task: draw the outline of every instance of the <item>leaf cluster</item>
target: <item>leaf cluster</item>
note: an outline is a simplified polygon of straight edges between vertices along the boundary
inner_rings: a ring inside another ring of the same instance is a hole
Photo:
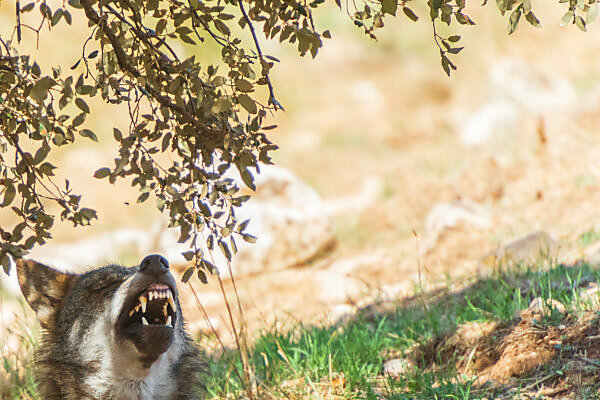
[[[59,186],[54,180],[56,166],[50,161],[55,148],[71,145],[77,140],[110,140],[110,133],[98,134],[85,125],[92,110],[87,102],[95,97],[128,110],[130,119],[128,130],[114,129],[111,136],[119,145],[112,164],[98,169],[93,176],[113,182],[124,178],[139,190],[138,203],[154,199],[157,209],[170,217],[170,226],[179,229],[181,242],[190,242],[190,251],[183,254],[195,267],[184,276],[188,279],[197,270],[202,281],[217,268],[207,260],[201,249],[218,247],[229,261],[237,249],[235,237],[252,242],[256,239],[245,231],[248,221],[238,222],[235,210],[249,198],[240,186],[255,190],[254,175],[260,171],[260,164],[271,164],[270,152],[278,148],[267,135],[274,126],[265,126],[268,114],[282,109],[269,76],[278,59],[261,51],[260,37],[296,45],[299,55],[315,56],[331,33],[318,28],[312,11],[326,4],[324,0],[69,0],[52,6],[44,0],[35,0],[22,6],[18,1],[13,34],[0,38],[0,208],[10,209],[16,216],[16,225],[0,227],[0,262],[8,269],[8,256],[21,257],[35,245],[43,245],[50,237],[56,218],[83,226],[97,218],[96,211],[83,206],[82,197],[71,188],[68,180]],[[70,66],[57,66],[45,72],[29,54],[18,54],[23,29],[32,30],[38,37],[60,24],[71,25],[73,18],[83,19],[88,26],[80,57]],[[466,0],[427,0],[426,4],[443,70],[449,75],[457,68],[451,58],[461,52],[460,35],[439,33],[439,24],[475,25],[465,12]],[[412,22],[420,20],[413,0],[333,1],[369,38],[376,39],[376,31],[384,27],[384,20],[400,13]],[[522,15],[533,26],[540,25],[529,0],[495,0],[500,13],[509,15],[509,33],[515,32]],[[558,0],[569,5],[561,24],[573,23],[583,30],[597,15],[597,0]],[[221,52],[219,63],[203,63],[194,56],[184,57],[186,47],[201,46],[208,42],[216,43]],[[21,22],[25,17],[38,19],[37,25]]]

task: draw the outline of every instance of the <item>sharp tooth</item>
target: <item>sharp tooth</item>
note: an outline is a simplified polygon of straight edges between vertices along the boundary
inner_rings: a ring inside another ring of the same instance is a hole
[[[172,298],[173,296],[172,297],[172,292],[169,290],[167,290],[167,298]]]
[[[169,297],[168,299],[168,303],[171,307],[174,312],[176,312],[176,306],[174,301],[172,297]]]
[[[135,311],[133,308],[131,311],[130,309],[129,316],[130,317],[131,317]]]
[[[170,327],[172,327],[172,325],[171,320],[172,322],[171,316],[168,316],[166,324],[167,325]]]
[[[147,312],[146,311],[147,300],[145,296],[141,295],[140,298],[139,298],[142,310],[143,313]]]
[[[168,308],[168,303],[165,302],[163,306],[163,313],[166,317],[168,315],[167,306]]]
[[[149,324],[145,317],[142,316],[142,324],[145,326],[149,325]]]

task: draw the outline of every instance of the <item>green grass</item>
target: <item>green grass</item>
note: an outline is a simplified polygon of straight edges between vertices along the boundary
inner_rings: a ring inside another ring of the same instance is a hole
[[[600,240],[600,232],[595,229],[591,229],[587,231],[586,231],[579,236],[579,240],[580,244],[584,247],[586,247],[595,242],[599,240]]]
[[[11,352],[5,353],[6,343],[0,343],[3,352],[0,356],[0,399],[5,400],[38,400],[40,399],[37,393],[37,388],[34,377],[33,362],[33,356],[34,350],[37,346],[37,339],[39,332],[33,331],[29,328],[21,325],[16,331],[19,332],[15,337],[19,344],[21,351],[18,353]]]
[[[497,398],[498,390],[502,390],[503,398],[517,399],[529,397],[521,395],[521,388],[532,381],[524,379],[510,388],[501,389],[478,385],[469,376],[461,375],[448,355],[440,353],[434,345],[455,332],[459,325],[471,322],[497,321],[508,327],[519,320],[514,317],[536,297],[558,300],[567,307],[567,316],[553,311],[538,321],[539,327],[554,326],[575,320],[583,310],[584,302],[580,301],[579,292],[587,283],[600,281],[600,271],[583,264],[571,267],[560,265],[521,267],[498,271],[492,276],[471,281],[458,292],[442,288],[399,301],[394,307],[373,306],[363,310],[352,320],[336,326],[323,327],[299,325],[287,330],[270,329],[262,332],[252,345],[250,359],[262,394],[260,398],[295,399],[321,398],[315,394],[331,388],[330,376],[344,383],[336,387],[336,397],[320,397],[342,399],[472,399]],[[0,386],[0,400],[37,399],[31,364],[35,335],[25,329],[19,338],[23,351],[18,355],[2,355],[2,372],[7,378],[4,387]],[[238,375],[241,365],[238,352],[229,350],[209,360],[210,371],[203,378],[211,398],[244,398],[242,381]],[[396,378],[383,376],[382,367],[385,361],[393,358],[403,358],[412,360],[405,372]],[[560,375],[565,367],[558,358],[544,368],[544,374]],[[580,393],[591,393],[585,398],[594,398],[597,387],[584,387]]]
[[[396,309],[383,312],[369,310],[359,313],[355,319],[343,326],[315,327],[299,325],[288,331],[265,331],[252,347],[252,359],[258,381],[274,393],[288,381],[303,380],[307,388],[327,380],[331,363],[332,372],[344,374],[346,386],[343,398],[377,399],[474,399],[489,397],[490,393],[484,388],[474,388],[473,383],[453,370],[451,363],[443,364],[446,360],[438,359],[439,369],[434,372],[428,365],[416,366],[398,379],[387,379],[382,376],[382,366],[385,359],[402,357],[403,352],[455,331],[458,325],[470,322],[498,321],[508,323],[535,298],[554,299],[566,305],[569,314],[576,315],[581,309],[578,299],[580,284],[600,280],[600,271],[585,265],[574,267],[554,265],[549,268],[520,268],[499,272],[488,278],[479,279],[458,293],[441,290],[398,303]],[[242,385],[231,369],[232,364],[240,368],[237,352],[231,351],[211,361],[211,373],[204,378],[212,397],[223,397],[241,392]],[[552,311],[540,324],[554,325],[560,323],[564,316]],[[286,397],[284,393],[279,392],[282,399]]]

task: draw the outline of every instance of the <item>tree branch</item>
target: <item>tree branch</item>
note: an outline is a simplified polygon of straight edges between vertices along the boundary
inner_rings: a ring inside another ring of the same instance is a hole
[[[255,46],[257,50],[261,64],[265,61],[254,27],[251,21],[244,8],[242,0],[238,0],[238,4],[241,11],[246,22],[251,32]],[[265,76],[270,94],[269,103],[275,107],[275,110],[279,109],[284,110],[283,106],[279,102],[275,97],[274,90],[268,72]]]
[[[111,44],[115,53],[120,69],[136,78],[141,77],[141,73],[129,63],[129,58],[115,34],[108,26],[105,15],[101,18],[98,14],[92,7],[90,0],[81,0],[81,4],[84,9],[87,18],[93,23],[98,25],[103,33],[107,37]],[[213,136],[217,142],[224,138],[224,132],[220,129],[212,129],[201,123],[190,113],[182,107],[172,102],[168,96],[163,95],[152,86],[147,83],[143,88],[154,99],[163,106],[178,114],[188,123],[195,126],[201,133]],[[161,54],[153,46],[151,48]]]

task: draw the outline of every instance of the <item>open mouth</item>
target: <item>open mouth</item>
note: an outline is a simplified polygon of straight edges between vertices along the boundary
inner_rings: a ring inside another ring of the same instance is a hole
[[[125,309],[127,313],[127,317],[123,324],[128,328],[132,328],[136,326],[160,326],[172,328],[176,322],[177,314],[177,309],[173,293],[168,285],[156,283],[154,283],[138,295],[136,299],[132,299],[131,305]]]

